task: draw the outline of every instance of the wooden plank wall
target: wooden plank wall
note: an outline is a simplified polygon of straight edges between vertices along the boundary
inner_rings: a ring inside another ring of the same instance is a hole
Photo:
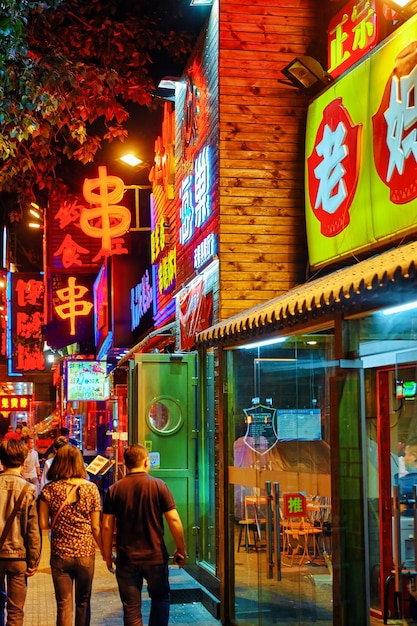
[[[219,0],[219,241],[220,275],[218,320],[223,320],[245,309],[271,299],[305,280],[307,260],[304,214],[304,131],[308,99],[296,90],[276,82],[282,76],[279,70],[296,57],[305,54],[308,46],[317,35],[318,25],[317,0]]]

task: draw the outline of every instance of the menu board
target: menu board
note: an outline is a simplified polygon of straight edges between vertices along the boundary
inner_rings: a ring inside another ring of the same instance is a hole
[[[105,400],[106,396],[105,391],[106,367],[106,362],[96,361],[75,360],[67,362],[67,399],[70,401],[96,400],[97,401]]]
[[[293,440],[304,441],[308,441],[321,440],[322,436],[321,431],[321,409],[276,409],[278,441],[289,441]]]

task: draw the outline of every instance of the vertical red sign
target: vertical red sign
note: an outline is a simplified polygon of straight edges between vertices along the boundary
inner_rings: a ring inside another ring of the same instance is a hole
[[[46,369],[43,355],[43,341],[41,333],[44,322],[44,286],[42,275],[37,273],[11,273],[12,291],[11,342],[8,346],[8,355],[12,362],[13,371],[23,373]]]

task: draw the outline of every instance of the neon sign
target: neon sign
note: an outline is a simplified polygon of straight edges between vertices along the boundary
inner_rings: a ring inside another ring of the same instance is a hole
[[[0,398],[0,410],[19,411],[26,411],[29,409],[32,396],[26,395],[18,395],[14,396],[10,395],[2,395]]]
[[[106,166],[98,167],[99,177],[95,179],[85,179],[83,187],[83,194],[86,201],[97,206],[90,209],[85,208],[81,211],[80,220],[80,227],[85,234],[95,238],[101,239],[101,249],[99,255],[93,261],[102,256],[106,257],[115,253],[119,254],[129,252],[123,246],[124,241],[120,237],[129,230],[131,219],[130,210],[117,204],[123,197],[125,188],[121,178],[114,176],[108,176]]]
[[[166,243],[165,231],[164,218],[162,217],[156,225],[154,229],[151,234],[151,262],[154,264],[160,255],[164,250]]]
[[[201,267],[216,254],[217,250],[217,242],[214,233],[211,233],[199,244],[196,247],[194,251],[194,268],[198,269]]]
[[[83,297],[89,290],[86,286],[80,285],[76,285],[76,277],[68,277],[68,287],[59,290],[55,292],[62,304],[55,306],[55,311],[61,319],[70,321],[70,335],[75,335],[75,324],[77,317],[88,315],[93,307],[93,303],[83,299]]]
[[[15,371],[45,370],[45,364],[43,356],[41,335],[42,327],[44,323],[44,284],[40,274],[30,274],[18,273],[11,275],[13,299],[11,306],[12,315],[10,318],[12,322],[8,344],[9,367],[13,361]]]
[[[209,146],[205,146],[195,159],[194,168],[194,175],[189,175],[182,181],[180,193],[181,204],[180,211],[180,222],[179,239],[181,244],[183,245],[192,239],[195,233],[197,228],[201,228],[208,219],[211,213],[211,204],[210,187],[211,183],[210,168],[210,150]]]
[[[141,282],[131,289],[131,302],[130,306],[131,312],[131,330],[133,331],[138,327],[143,316],[148,312],[151,307],[152,301],[152,288],[150,282],[148,269],[142,277]]]
[[[175,284],[176,272],[176,247],[175,247],[169,251],[167,255],[163,258],[161,260],[158,267],[158,285],[159,293],[161,294],[169,290]]]

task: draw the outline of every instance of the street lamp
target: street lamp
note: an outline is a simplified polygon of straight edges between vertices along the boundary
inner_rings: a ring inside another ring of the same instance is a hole
[[[124,185],[125,190],[134,190],[135,218],[135,227],[129,229],[132,231],[151,231],[150,227],[140,227],[140,205],[139,198],[140,190],[144,190],[151,189],[151,185],[143,185],[134,184],[130,185]],[[131,167],[137,169],[137,171],[141,171],[146,168],[150,169],[151,165],[143,161],[143,160],[131,153],[122,156],[119,160]]]
[[[132,167],[136,167],[142,163],[144,162],[141,159],[130,153],[126,154],[121,157],[120,158],[121,161]]]
[[[31,202],[30,204],[31,208],[29,209],[29,213],[38,221],[34,222],[32,221],[28,223],[28,227],[35,229],[42,229],[43,227],[43,215],[42,211],[39,206],[35,202]]]

